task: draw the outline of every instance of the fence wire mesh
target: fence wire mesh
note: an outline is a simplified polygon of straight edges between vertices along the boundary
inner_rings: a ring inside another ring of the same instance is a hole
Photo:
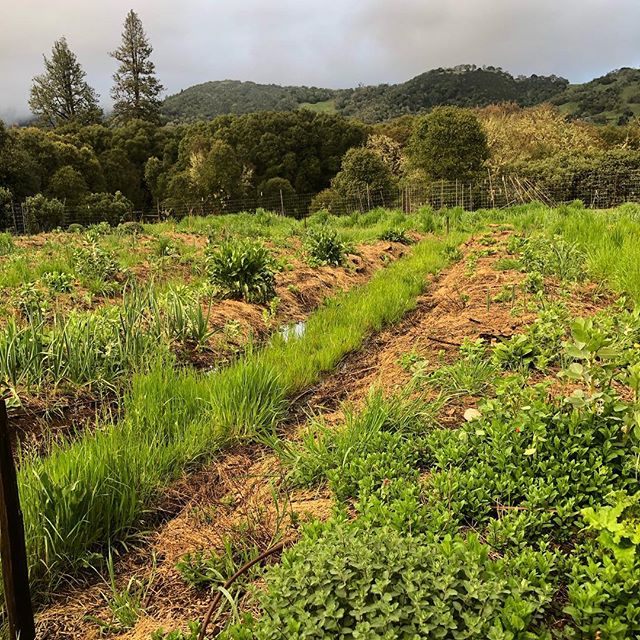
[[[176,200],[159,203],[153,210],[132,212],[129,219],[144,222],[154,222],[196,215],[216,215],[263,210],[297,218],[309,216],[311,204],[321,205],[335,215],[347,215],[357,212],[365,212],[380,207],[401,210],[410,215],[426,205],[436,209],[460,207],[466,210],[501,208],[534,202],[553,206],[579,199],[589,208],[612,208],[627,202],[640,202],[640,170],[631,174],[591,174],[555,181],[547,178],[541,187],[541,181],[521,176],[491,176],[471,182],[441,180],[390,190],[377,190],[366,187],[345,195],[333,194],[324,201],[316,199],[317,194],[307,193],[283,192],[232,198],[211,197],[192,202]],[[27,222],[29,213],[26,205],[13,203],[4,218],[4,229],[17,234],[35,232]],[[66,228],[73,224],[87,226],[98,221],[95,212],[83,207],[73,208],[66,207],[59,227]]]

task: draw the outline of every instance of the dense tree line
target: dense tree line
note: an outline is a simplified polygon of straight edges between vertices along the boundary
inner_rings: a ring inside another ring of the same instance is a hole
[[[51,130],[33,127],[7,129],[0,123],[0,185],[11,192],[13,199],[18,202],[38,193],[57,199],[72,209],[83,206],[90,194],[122,192],[136,210],[151,209],[159,200],[180,203],[199,201],[224,203],[232,199],[247,198],[247,205],[261,195],[277,193],[282,190],[306,194],[314,193],[328,186],[347,150],[365,143],[367,126],[336,116],[297,111],[289,113],[265,113],[220,117],[212,121],[180,126],[164,125],[138,119],[119,124],[82,125],[76,122]]]
[[[365,87],[343,92],[336,100],[336,107],[341,114],[354,116],[368,122],[378,122],[403,115],[420,113],[441,105],[451,105],[465,107],[479,107],[502,102],[514,102],[522,106],[528,106],[547,101],[564,90],[568,84],[567,80],[553,76],[535,76],[515,78],[510,74],[498,68],[477,68],[471,65],[449,69],[435,69],[422,74],[402,84]]]
[[[34,229],[58,225],[63,210],[80,211],[86,223],[103,219],[115,224],[135,211],[154,209],[161,202],[169,212],[201,207],[222,210],[251,209],[295,193],[301,215],[310,208],[333,207],[338,200],[366,193],[380,193],[441,180],[473,181],[491,176],[514,175],[530,178],[553,199],[569,200],[586,192],[635,191],[640,162],[640,125],[636,119],[623,126],[598,126],[570,119],[551,105],[523,108],[513,103],[476,110],[454,107],[438,107],[423,116],[403,116],[375,126],[334,115],[303,110],[220,116],[210,121],[175,126],[137,118],[84,125],[79,119],[54,128],[30,127],[8,129],[0,124],[0,215],[6,223],[11,202],[24,203]]]

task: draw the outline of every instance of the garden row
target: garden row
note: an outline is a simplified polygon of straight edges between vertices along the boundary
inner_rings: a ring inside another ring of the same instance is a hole
[[[246,614],[219,637],[239,639],[322,638],[632,638],[640,632],[640,488],[639,478],[640,312],[624,299],[590,318],[572,319],[564,303],[548,299],[549,286],[584,280],[586,263],[596,266],[613,257],[627,241],[619,229],[631,221],[605,217],[601,237],[583,233],[580,247],[562,238],[587,229],[569,212],[546,237],[510,241],[511,267],[527,273],[520,288],[532,294],[525,306],[536,307],[538,318],[526,331],[492,345],[481,339],[464,341],[456,361],[436,366],[416,355],[403,361],[412,373],[412,382],[397,395],[374,391],[361,410],[348,412],[340,427],[316,425],[299,442],[276,448],[294,486],[328,486],[336,504],[334,516],[327,522],[307,525],[300,541],[265,575],[266,586],[255,590],[259,614]],[[470,406],[457,429],[439,426],[439,418],[449,404]],[[624,275],[617,268],[606,272],[610,282]],[[166,637],[195,638],[198,624],[190,632]],[[549,221],[531,220],[537,228]]]

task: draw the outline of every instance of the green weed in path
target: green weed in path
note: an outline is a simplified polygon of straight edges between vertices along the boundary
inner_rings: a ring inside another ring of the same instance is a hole
[[[77,569],[110,541],[126,538],[143,520],[164,487],[190,467],[214,456],[229,441],[273,430],[285,407],[283,399],[317,380],[325,372],[330,371],[345,354],[359,347],[367,334],[397,320],[413,305],[426,284],[425,276],[445,266],[444,241],[431,238],[415,246],[410,255],[379,271],[368,284],[337,297],[310,317],[304,336],[287,342],[278,336],[262,351],[252,353],[229,368],[210,375],[175,371],[170,363],[160,361],[148,374],[136,376],[126,401],[123,420],[116,424],[107,424],[71,444],[57,446],[46,459],[23,461],[19,475],[27,541],[33,577],[53,581],[64,571]],[[446,245],[463,240],[462,234],[451,234]]]

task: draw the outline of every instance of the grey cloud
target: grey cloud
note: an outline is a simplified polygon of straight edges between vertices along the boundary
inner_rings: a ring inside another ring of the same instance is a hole
[[[42,70],[42,54],[49,52],[53,41],[64,34],[87,71],[88,77],[107,107],[114,62],[106,53],[118,45],[124,15],[131,8],[139,12],[154,47],[154,58],[160,78],[169,93],[206,80],[229,78],[265,82],[342,87],[363,83],[398,82],[434,67],[468,63],[497,65],[515,73],[555,73],[579,82],[617,67],[640,65],[640,48],[636,33],[640,18],[640,4],[635,0],[371,0],[270,0],[138,0],[134,6],[123,0],[99,3],[82,0],[4,0],[0,46],[0,115],[8,119],[25,115],[31,78]]]

